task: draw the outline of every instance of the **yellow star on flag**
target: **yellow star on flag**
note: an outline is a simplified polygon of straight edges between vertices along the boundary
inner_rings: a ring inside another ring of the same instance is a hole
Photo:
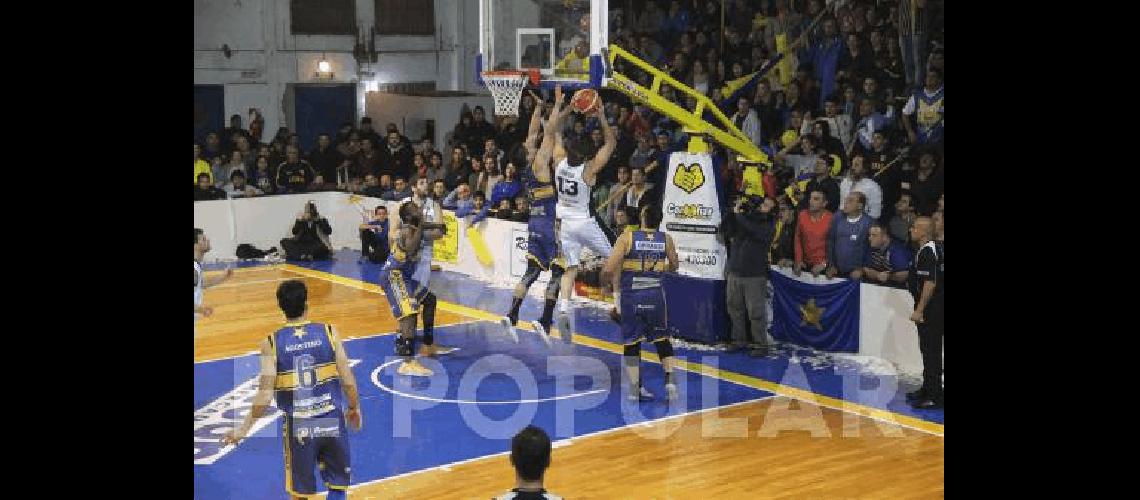
[[[800,326],[804,326],[809,324],[814,325],[817,329],[822,330],[821,318],[826,309],[816,306],[814,298],[810,298],[805,305],[799,307],[802,315],[802,320]]]

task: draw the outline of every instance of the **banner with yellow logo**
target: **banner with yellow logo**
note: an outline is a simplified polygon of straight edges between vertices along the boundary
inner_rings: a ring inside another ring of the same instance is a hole
[[[459,228],[458,220],[452,211],[441,211],[443,222],[446,227],[446,233],[440,238],[434,241],[433,246],[433,261],[444,262],[452,264],[458,264]]]
[[[717,241],[716,233],[721,222],[720,208],[711,156],[706,153],[677,152],[670,156],[664,195],[662,229],[673,237],[680,262],[679,273],[683,275],[717,279],[723,279],[726,251],[724,245]]]

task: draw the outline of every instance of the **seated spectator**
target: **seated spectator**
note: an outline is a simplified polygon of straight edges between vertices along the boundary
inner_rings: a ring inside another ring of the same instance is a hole
[[[527,223],[528,222],[530,215],[529,199],[525,193],[515,196],[514,203],[515,208],[510,219],[511,221]]]
[[[354,163],[349,169],[349,182],[358,182],[364,178],[364,176],[370,173],[377,175],[381,173],[391,173],[393,172],[382,167],[384,158],[381,152],[374,149],[371,142],[366,140],[361,140],[358,153],[354,157]]]
[[[838,100],[834,97],[828,97],[825,101],[824,116],[817,120],[827,124],[827,131],[820,134],[826,136],[841,147],[841,157],[847,157],[846,153],[851,147],[853,138],[851,132],[853,125],[853,120],[851,115],[841,113]],[[833,132],[835,137],[829,137]]]
[[[502,200],[510,200],[522,193],[522,183],[518,180],[517,167],[512,163],[508,163],[506,167],[503,179],[495,184],[492,190],[491,201],[491,206],[499,206]]]
[[[855,130],[855,135],[856,143],[852,144],[853,148],[867,151],[871,150],[875,132],[883,130],[891,123],[890,117],[886,116],[875,111],[874,102],[869,98],[864,98],[860,103],[858,109],[858,121]]]
[[[405,179],[403,177],[397,176],[394,182],[394,188],[384,193],[381,197],[385,200],[392,201],[400,201],[412,196],[412,190]]]
[[[414,175],[413,158],[412,148],[409,143],[405,143],[399,131],[388,131],[386,144],[379,150],[378,155],[379,163],[376,171],[387,173],[407,179]]]
[[[905,289],[911,253],[904,245],[892,239],[883,225],[878,223],[874,223],[870,226],[868,236],[869,248],[863,263],[862,278],[865,282]]]
[[[194,187],[194,201],[200,201],[226,199],[226,193],[222,190],[214,186],[210,181],[211,177],[209,173],[200,173],[197,178],[198,182]]]
[[[376,176],[372,174],[366,174],[364,181],[364,186],[361,194],[365,196],[376,198],[383,198],[386,191],[381,187]]]
[[[300,158],[299,148],[289,145],[286,149],[286,161],[277,168],[276,186],[282,193],[303,193],[316,177],[310,164],[306,161]]]
[[[330,136],[325,133],[318,135],[318,145],[308,154],[308,160],[316,174],[316,178],[311,189],[316,190],[329,190],[336,189],[347,182],[347,179],[338,179],[338,168],[340,167],[342,158],[338,151],[333,147]]]
[[[447,194],[447,191],[445,183],[442,179],[437,179],[432,184],[432,189],[431,196],[436,203],[442,205],[442,203]]]
[[[220,142],[219,135],[215,132],[209,132],[205,139],[205,146],[202,153],[202,158],[209,161],[216,157],[224,154]]]
[[[194,145],[194,176],[195,186],[198,186],[199,182],[199,174],[206,174],[208,177],[208,183],[213,184],[213,175],[210,162],[204,159],[202,155],[202,147],[196,143]]]
[[[895,207],[895,214],[890,220],[888,226],[890,235],[893,240],[904,245],[909,245],[910,241],[910,230],[914,223],[916,216],[912,203],[912,195],[908,192],[903,192],[900,196]]]
[[[878,220],[880,216],[882,207],[882,191],[876,182],[866,176],[867,171],[862,154],[853,157],[848,176],[844,178],[840,184],[840,195],[844,200],[853,190],[863,193],[867,199],[867,213],[873,219]]]
[[[816,159],[812,177],[803,191],[805,198],[813,191],[818,190],[824,193],[826,201],[826,207],[828,211],[833,212],[837,211],[840,206],[840,191],[838,182],[830,175],[829,157],[825,155],[818,155]],[[806,205],[806,199],[800,202],[801,206]]]
[[[460,145],[452,148],[451,158],[445,172],[444,179],[448,189],[453,190],[457,188],[461,183],[466,183],[470,174],[470,163],[465,151]]]
[[[455,210],[458,218],[458,212],[464,210],[470,211],[473,204],[470,187],[465,181],[457,186],[454,190],[445,197],[441,205],[444,209],[451,210]]]
[[[614,221],[611,226],[613,233],[619,235],[627,230],[636,230],[639,226],[638,222],[639,214],[636,208],[629,207],[623,207],[614,211]]]
[[[263,156],[259,156],[256,161],[256,169],[253,173],[252,178],[254,184],[265,194],[273,194],[276,192],[275,181],[275,176],[270,166],[271,164],[268,155]]]
[[[231,175],[231,182],[225,186],[225,191],[229,199],[259,196],[265,193],[253,186],[246,183],[246,177],[242,170],[235,170]]]
[[[218,178],[218,182],[224,182],[228,179],[232,179],[233,172],[241,172],[246,175],[246,168],[242,151],[236,150],[231,153],[228,161],[222,166],[221,171],[222,177]]]
[[[313,202],[308,202],[298,216],[292,229],[293,238],[284,238],[280,242],[288,260],[325,260],[330,259],[332,246],[328,238],[332,231],[328,221],[318,213],[316,206]]]
[[[509,221],[513,216],[514,209],[512,199],[505,198],[500,201],[499,205],[495,206],[489,211],[488,216]]]
[[[828,242],[827,238],[833,218],[832,212],[826,209],[826,198],[823,191],[817,189],[810,192],[808,196],[807,208],[801,211],[798,216],[794,241],[794,268],[797,276],[804,270],[809,270],[814,277],[822,274],[828,267]]]
[[[616,172],[617,178],[615,182],[607,186],[607,196],[605,200],[597,206],[597,211],[603,215],[605,223],[613,225],[616,216],[616,212],[620,210],[625,191],[631,186],[631,177],[630,168],[626,166],[619,166]]]
[[[528,425],[511,439],[510,462],[516,471],[516,487],[508,492],[498,496],[493,500],[562,500],[559,496],[553,494],[544,489],[543,480],[546,469],[550,466],[552,445],[548,435],[541,429],[532,425]]]
[[[389,253],[389,220],[386,205],[380,204],[375,207],[371,220],[360,225],[360,232],[362,257],[374,263],[385,263]]]
[[[477,224],[487,217],[488,213],[488,208],[486,202],[485,194],[481,191],[476,191],[472,196],[472,202],[471,207],[467,209],[461,208],[456,211],[456,217],[462,218],[468,215],[473,215],[472,219],[469,221],[469,225],[473,225]]]
[[[211,160],[211,178],[215,187],[219,187],[223,186],[227,177],[225,161],[227,157],[225,156],[219,156]],[[239,153],[236,150],[235,153]]]
[[[429,159],[429,163],[426,172],[426,176],[429,180],[429,182],[434,183],[439,180],[446,180],[448,173],[446,167],[444,166],[441,153],[437,151],[430,151],[427,155]]]

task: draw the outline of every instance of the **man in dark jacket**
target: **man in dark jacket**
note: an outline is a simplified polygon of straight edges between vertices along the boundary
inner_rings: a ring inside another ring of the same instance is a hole
[[[330,246],[326,243],[328,237],[331,233],[331,227],[327,219],[318,214],[315,204],[309,202],[302,213],[298,217],[292,229],[294,237],[282,239],[280,243],[286,254],[287,260],[328,260],[331,256]]]
[[[726,277],[727,306],[732,326],[732,340],[734,350],[750,346],[750,356],[759,357],[768,355],[766,298],[767,290],[768,254],[775,227],[774,199],[750,197],[738,201],[725,226],[725,237],[729,244]]]

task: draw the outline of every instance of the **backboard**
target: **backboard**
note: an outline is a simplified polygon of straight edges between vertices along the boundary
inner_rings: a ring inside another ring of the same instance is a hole
[[[542,86],[549,88],[557,84],[572,88],[589,87],[598,88],[605,84],[604,55],[608,42],[609,0],[479,0],[479,54],[476,58],[476,74],[486,71],[538,68],[542,75]]]

